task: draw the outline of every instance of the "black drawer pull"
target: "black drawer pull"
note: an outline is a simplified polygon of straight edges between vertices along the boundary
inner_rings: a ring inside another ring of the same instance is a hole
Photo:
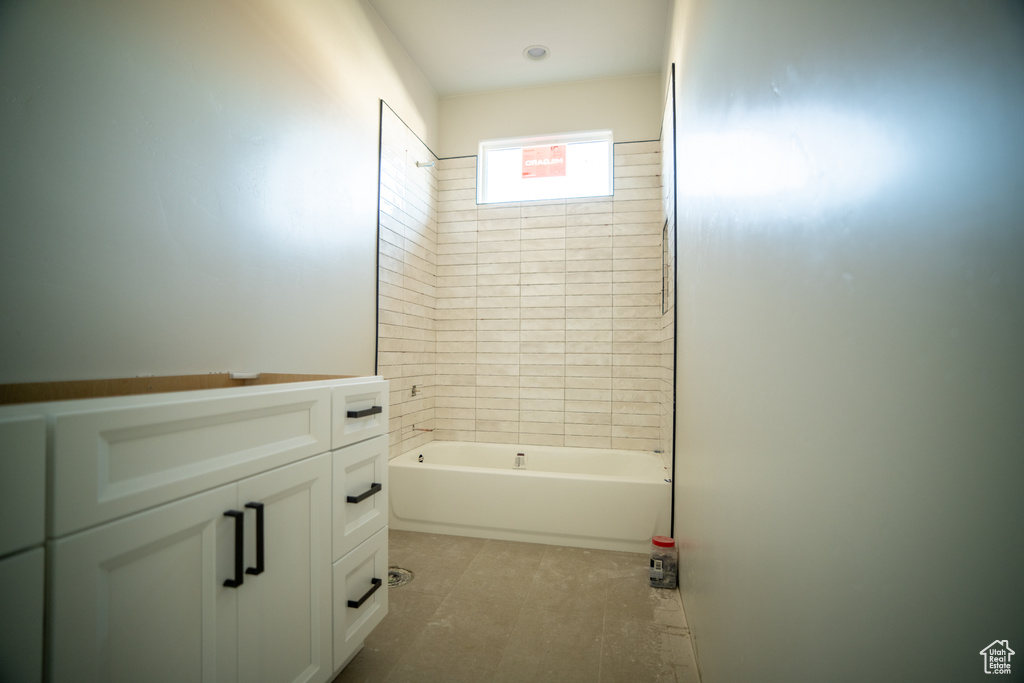
[[[378,483],[372,483],[370,489],[357,496],[347,496],[346,499],[348,503],[358,503],[382,490],[382,484]]]
[[[384,409],[380,406],[375,406],[361,410],[351,410],[347,411],[347,418],[360,418],[382,413]]]
[[[234,569],[234,579],[225,579],[223,586],[236,588],[243,584],[244,577],[243,566],[244,519],[244,512],[233,510],[229,510],[224,513],[225,516],[233,517],[235,521],[235,546]]]
[[[265,570],[264,555],[264,507],[262,503],[250,502],[245,505],[245,507],[255,509],[256,513],[256,568],[250,567],[246,568],[245,573],[252,575],[259,575]]]
[[[358,609],[371,596],[372,596],[375,591],[381,587],[383,582],[382,579],[374,578],[371,581],[373,585],[358,601],[350,600],[347,601],[348,607]]]

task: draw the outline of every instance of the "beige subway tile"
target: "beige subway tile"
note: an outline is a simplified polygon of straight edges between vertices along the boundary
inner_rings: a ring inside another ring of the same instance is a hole
[[[565,377],[565,391],[572,389],[602,391],[610,391],[612,386],[612,378],[608,377]]]
[[[507,332],[518,333],[519,327],[519,320],[510,316],[504,317],[497,317],[489,319],[482,319],[477,321],[477,325],[478,333],[482,334],[486,332]]]
[[[598,411],[575,412],[567,409],[565,413],[565,421],[568,428],[568,424],[579,425],[584,425],[592,429],[593,433],[611,435],[611,413],[610,409]]]
[[[532,382],[542,379],[549,379],[553,381],[561,380],[566,374],[566,366],[562,364],[545,365],[521,363],[521,377],[530,377]]]
[[[587,435],[573,435],[571,436],[567,434],[564,438],[564,445],[567,447],[590,448],[607,449],[611,448],[611,443],[610,436],[606,437]]]
[[[625,307],[616,309],[615,314],[615,320],[633,318],[643,318],[660,319],[661,315],[661,305],[654,305],[652,306],[641,306]]]
[[[478,260],[480,264],[491,263],[517,263],[521,260],[518,241],[481,241],[476,244],[476,249],[478,256]]]
[[[637,438],[623,438],[612,436],[612,448],[617,450],[648,451],[652,451],[659,448],[660,442],[658,438],[649,438],[645,439]]]
[[[578,414],[581,413],[605,413],[607,414],[611,412],[611,406],[609,402],[605,401],[571,400],[564,401],[564,409],[568,420],[570,413]]]
[[[503,263],[507,264],[512,263],[518,264],[520,261],[520,254],[517,248],[513,250],[503,251],[491,246],[496,250],[488,252],[480,252],[476,255],[479,266],[482,271],[489,269],[490,265]],[[489,245],[500,245],[505,243],[494,242],[496,243],[486,243]]]
[[[564,364],[564,354],[560,353],[521,353],[519,356],[519,363],[530,366],[551,365],[560,365]]]
[[[551,262],[555,262],[560,264],[564,262],[566,255],[564,250],[536,250],[522,249],[520,257],[523,263]]]
[[[565,241],[565,246],[567,251],[573,254],[580,252],[584,252],[589,256],[598,257],[599,254],[611,254],[612,252],[606,250],[613,249],[614,244],[613,242],[614,238],[610,235],[586,235],[588,236],[567,237]],[[567,253],[567,258],[572,256]]]
[[[524,402],[528,400],[537,400],[560,401],[564,399],[564,389],[560,386],[542,387],[525,385],[525,378],[520,378],[520,397]],[[525,408],[521,404],[521,409]]]
[[[487,307],[478,307],[476,311],[478,323],[488,320],[505,320],[518,319],[520,316],[520,309],[517,307],[513,308]]]
[[[567,387],[565,390],[565,402],[590,402],[599,401],[608,405],[610,410],[612,391],[609,389],[597,389],[593,388],[581,389]]]
[[[520,289],[521,296],[564,296],[566,289],[565,285],[561,283],[555,284],[523,284]]]
[[[493,434],[497,441],[504,441],[511,437],[513,444],[518,433],[519,424],[518,419],[508,414],[504,419],[477,419],[476,423],[478,434],[482,435],[487,434]]]
[[[614,321],[610,316],[601,318],[566,317],[565,324],[567,333],[576,330],[612,330]]]
[[[522,319],[529,319],[533,320],[546,319],[564,319],[566,315],[566,310],[564,306],[532,306],[529,301],[522,301],[520,310]]]
[[[610,223],[596,224],[568,225],[565,230],[565,235],[566,239],[575,238],[600,237],[610,237],[614,236],[616,227]]]
[[[467,406],[435,407],[435,420],[475,420],[475,406],[470,405]]]
[[[532,414],[531,420],[547,422],[556,419],[559,421],[564,421],[564,400],[560,398],[558,399],[547,399],[521,398],[519,406],[520,411],[524,415],[528,413]],[[520,419],[528,419],[524,417]]]
[[[609,211],[608,213],[590,213],[567,215],[565,219],[566,237],[571,237],[593,235],[609,235],[613,233],[615,221],[615,215]],[[640,222],[639,218],[636,222]]]
[[[501,242],[507,245],[517,243],[520,239],[520,229],[495,229],[487,231],[480,231],[478,234],[478,242],[482,244],[488,242]]]
[[[523,229],[521,231],[521,238],[523,241],[544,239],[564,239],[566,231],[564,227]]]
[[[657,361],[661,354],[660,344],[656,342],[615,342],[611,351],[620,359],[631,358]],[[651,364],[649,363],[629,363],[632,364]]]
[[[613,262],[611,258],[607,259],[594,259],[588,260],[584,259],[574,260],[569,260],[565,262],[565,268],[567,273],[571,272],[590,271],[613,271]]]
[[[518,373],[512,374],[488,373],[485,372],[478,375],[476,384],[478,396],[481,392],[491,391],[488,387],[519,387],[519,380]]]
[[[527,332],[546,331],[564,331],[565,327],[564,320],[555,320],[543,318],[524,318],[521,323],[520,329],[523,331],[525,340]]]
[[[553,329],[549,330],[533,329],[523,329],[520,333],[520,339],[524,344],[531,343],[558,344],[564,351],[565,345],[565,333],[564,329]],[[547,321],[557,325],[557,320]],[[525,320],[522,322],[535,322],[532,320]]]
[[[616,193],[621,189],[657,188],[660,198],[663,189],[662,184],[662,177],[658,176],[635,176],[631,177],[623,177],[615,180],[615,187]],[[619,200],[618,194],[616,194],[614,199]]]
[[[564,425],[562,422],[526,421],[520,420],[520,432],[521,436],[526,434],[533,435],[564,435]]]
[[[657,392],[662,390],[662,380],[649,377],[612,377],[611,382],[612,388],[616,391],[652,391]]]
[[[610,320],[613,314],[613,310],[611,306],[567,306],[565,315],[567,319],[584,319],[589,318],[593,319]]]
[[[551,435],[530,433],[520,431],[519,443],[523,445],[532,445],[560,447],[564,446],[564,437],[561,435]]]
[[[566,271],[564,259],[563,261],[530,261],[521,263],[521,273],[525,275],[529,274],[546,273],[565,273]]]
[[[540,203],[542,204],[525,203],[522,205],[521,214],[524,219],[545,216],[552,216],[565,215],[566,209],[564,202]]]
[[[603,355],[612,353],[612,345],[606,342],[599,341],[597,342],[584,342],[572,341],[566,343],[566,352],[573,354],[601,354]]]
[[[543,376],[529,375],[525,371],[520,378],[520,385],[521,391],[536,389],[558,391],[561,395],[561,389],[565,386],[566,379],[563,375],[555,376]]]
[[[480,220],[490,220],[503,219],[508,220],[513,219],[517,221],[520,219],[520,208],[516,206],[499,205],[480,205],[477,210],[477,218]]]
[[[567,365],[562,366],[567,378],[572,377],[612,377],[612,370],[611,366],[577,365]]]
[[[619,436],[651,438],[651,429],[659,429],[662,421],[662,416],[658,414],[613,414],[612,418],[613,428],[613,435]]]
[[[440,424],[435,428],[434,435],[434,440],[441,441],[476,441],[476,433],[473,429],[475,422],[470,421],[471,427],[468,429],[442,428]]]
[[[515,262],[505,263],[489,264],[485,267],[478,268],[478,278],[482,277],[486,279],[488,277],[502,275],[508,275],[520,273],[520,268],[519,264]]]
[[[647,403],[628,401],[614,400],[613,396],[612,409],[613,413],[625,415],[629,414],[636,415],[658,415],[660,412],[660,407],[658,403]]]
[[[649,280],[636,282],[615,282],[613,288],[613,292],[616,296],[625,295],[652,295],[658,297],[659,302],[662,295],[662,283],[654,278]]]
[[[567,217],[577,215],[587,215],[609,213],[613,212],[613,203],[610,197],[609,198],[572,200],[572,202],[567,203],[566,210]]]
[[[564,354],[566,347],[565,342],[539,341],[529,341],[523,340],[520,345],[520,350],[522,354]]]

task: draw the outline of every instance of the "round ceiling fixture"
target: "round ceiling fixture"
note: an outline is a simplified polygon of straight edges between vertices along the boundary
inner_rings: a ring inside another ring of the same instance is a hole
[[[539,61],[547,58],[550,52],[546,46],[540,45],[533,45],[526,48],[523,53],[524,57],[532,61]]]

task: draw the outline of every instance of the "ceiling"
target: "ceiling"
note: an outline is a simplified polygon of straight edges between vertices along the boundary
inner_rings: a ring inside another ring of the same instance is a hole
[[[663,64],[672,0],[368,0],[417,65],[439,97],[486,91],[661,72]],[[527,47],[539,44],[550,49],[549,56],[540,61],[527,60],[522,53]]]

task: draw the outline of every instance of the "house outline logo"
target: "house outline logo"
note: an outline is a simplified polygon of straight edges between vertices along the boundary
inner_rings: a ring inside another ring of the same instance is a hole
[[[984,674],[1011,674],[1011,657],[1016,653],[1010,649],[1007,640],[995,640],[979,652],[984,657]]]

